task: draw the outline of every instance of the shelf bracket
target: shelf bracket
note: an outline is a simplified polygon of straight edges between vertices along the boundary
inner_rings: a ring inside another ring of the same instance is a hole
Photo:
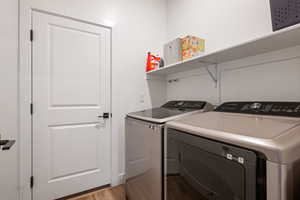
[[[207,66],[205,66],[205,68],[208,73],[213,81],[214,81],[217,87],[218,79],[218,64],[214,64],[216,65],[210,67],[210,68]],[[211,68],[213,69],[210,69]]]

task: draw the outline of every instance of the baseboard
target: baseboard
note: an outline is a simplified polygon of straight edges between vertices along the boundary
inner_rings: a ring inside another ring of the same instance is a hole
[[[125,182],[125,173],[120,173],[119,176],[119,180],[120,184],[124,184]]]

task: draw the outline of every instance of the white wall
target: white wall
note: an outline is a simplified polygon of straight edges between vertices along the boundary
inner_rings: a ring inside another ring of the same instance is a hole
[[[0,8],[0,81],[0,132],[4,139],[16,139],[18,134],[18,119],[17,115],[18,109],[17,89],[18,83],[17,79],[18,75],[17,71],[18,69],[18,60],[17,56],[18,52],[18,0],[2,0]],[[18,146],[16,145],[9,151],[0,151],[0,200],[14,200],[18,199],[17,187],[18,179]]]
[[[178,82],[172,83],[168,83],[167,88],[167,99],[196,99],[205,100],[214,104],[217,105],[222,102],[229,101],[300,101],[300,67],[300,46],[291,48],[247,58],[226,63],[219,64],[220,74],[219,84],[217,86],[203,69],[188,71],[189,72],[174,74],[169,76],[168,79],[178,79]]]
[[[167,36],[168,40],[172,40],[173,38],[188,35],[196,35],[206,40],[206,48],[207,52],[231,46],[247,40],[253,39],[271,32],[271,15],[270,11],[269,0],[228,0],[224,1],[216,0],[167,0]]]
[[[217,88],[205,70],[201,69],[170,75],[168,79],[179,78],[179,81],[174,83],[168,83],[167,88],[167,99],[202,99],[217,104],[227,101],[265,100],[282,101],[300,101],[300,96],[299,92],[300,88],[300,47],[296,47],[225,63],[219,64],[220,74],[220,81]],[[206,39],[207,52],[228,47],[268,34],[272,31],[271,24],[271,19],[268,0],[245,0],[241,1],[237,0],[220,1],[216,0],[188,0],[184,1],[176,0],[168,0],[167,13],[168,13],[167,24],[167,36],[168,40],[188,34],[196,35],[202,38]]]

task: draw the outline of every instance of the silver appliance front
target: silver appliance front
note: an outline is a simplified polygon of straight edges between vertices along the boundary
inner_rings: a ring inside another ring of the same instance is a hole
[[[126,136],[126,194],[128,200],[162,200],[164,192],[163,175],[163,141],[164,127],[166,122],[192,115],[205,112],[213,109],[212,105],[203,101],[192,101],[181,100],[177,101],[170,101],[158,108],[154,108],[131,113],[127,114],[126,121],[126,128],[125,132]]]
[[[288,164],[280,164],[268,161],[267,162],[267,200],[296,200],[300,199],[300,193],[299,189],[300,183],[300,162],[298,159],[298,161]]]
[[[126,193],[127,199],[134,200],[161,200],[163,195],[162,182],[163,173],[162,169],[162,155],[163,133],[164,125],[147,122],[127,117],[125,127],[126,125]]]

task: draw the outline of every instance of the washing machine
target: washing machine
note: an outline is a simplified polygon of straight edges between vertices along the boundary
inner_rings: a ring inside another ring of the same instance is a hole
[[[125,121],[126,143],[126,195],[128,200],[162,200],[164,192],[164,183],[162,185],[164,164],[163,160],[164,138],[164,131],[165,123],[172,120],[191,115],[208,111],[213,109],[212,105],[203,101],[170,101],[160,107],[140,111],[128,114]]]

